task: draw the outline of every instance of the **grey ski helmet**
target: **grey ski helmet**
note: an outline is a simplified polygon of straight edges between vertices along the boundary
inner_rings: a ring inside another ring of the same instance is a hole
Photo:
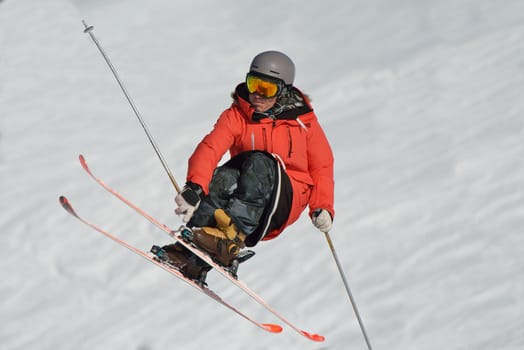
[[[250,66],[250,72],[254,72],[282,80],[287,85],[292,85],[294,81],[295,71],[295,67],[293,61],[288,56],[281,52],[277,51],[265,51],[254,57]]]

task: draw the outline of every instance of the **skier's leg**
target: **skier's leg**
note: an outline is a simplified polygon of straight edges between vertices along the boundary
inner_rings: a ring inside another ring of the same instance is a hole
[[[272,199],[275,179],[276,166],[276,161],[269,155],[263,152],[249,152],[240,166],[240,174],[238,180],[238,186],[234,192],[225,209],[226,213],[231,217],[233,222],[238,228],[242,232],[248,236],[254,232],[259,225],[263,214],[266,208]]]
[[[268,154],[261,152],[245,152],[232,159],[222,166],[216,169],[209,187],[209,193],[202,201],[199,207],[188,224],[189,227],[196,227],[193,231],[193,242],[208,253],[224,266],[233,266],[241,249],[245,247],[245,240],[247,235],[256,229],[265,210],[272,198],[276,165],[275,160]],[[173,256],[183,261],[187,258],[177,251]]]
[[[204,198],[188,223],[188,227],[201,227],[208,226],[213,227],[217,225],[214,216],[215,209],[224,208],[233,194],[237,187],[238,178],[240,174],[239,170],[230,166],[226,163],[215,170],[209,188],[209,194]]]

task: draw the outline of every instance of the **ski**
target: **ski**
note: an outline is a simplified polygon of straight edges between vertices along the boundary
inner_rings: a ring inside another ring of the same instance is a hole
[[[324,336],[302,330],[279,313],[257,294],[244,284],[233,276],[225,269],[214,261],[208,254],[191,244],[186,242],[180,234],[181,230],[173,230],[168,227],[157,220],[109,186],[102,180],[96,177],[91,171],[83,155],[79,155],[79,159],[82,166],[89,176],[93,179],[106,190],[118,198],[138,213],[147,219],[153,224],[162,230],[211,266],[217,271],[256,301],[288,326],[299,334],[312,341],[321,342],[325,340]]]
[[[59,199],[61,205],[68,213],[90,227],[119,244],[137,254],[180,279],[224,306],[258,327],[266,331],[273,333],[280,333],[282,329],[281,325],[273,324],[259,323],[234,307],[232,305],[225,301],[217,294],[208,288],[199,284],[195,281],[185,277],[182,273],[175,268],[158,260],[157,260],[144,251],[133,246],[99,227],[77,214],[70,202],[66,197],[62,196]]]

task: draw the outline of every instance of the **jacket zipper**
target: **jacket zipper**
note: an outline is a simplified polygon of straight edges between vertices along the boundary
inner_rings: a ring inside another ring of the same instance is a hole
[[[292,140],[291,131],[289,127],[289,126],[287,127],[288,135],[289,145],[288,158],[291,158],[292,153],[293,149],[293,144]]]

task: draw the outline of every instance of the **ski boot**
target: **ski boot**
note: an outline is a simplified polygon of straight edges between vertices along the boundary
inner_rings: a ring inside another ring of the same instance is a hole
[[[181,233],[182,238],[188,243],[190,243],[207,253],[219,264],[235,278],[238,278],[238,270],[239,264],[254,256],[255,252],[250,250],[244,251],[240,250],[245,247],[244,241],[246,236],[236,228],[230,217],[221,209],[216,209],[214,215],[215,219],[217,223],[217,227],[206,227],[196,228],[192,230],[188,228],[182,228]],[[207,273],[212,267],[203,261],[177,241],[177,243],[161,247],[155,246],[150,250],[159,260],[167,263],[176,268],[187,277],[197,281],[202,285],[206,285],[205,280]]]
[[[207,272],[211,270],[211,266],[204,262],[181,244],[179,242],[161,247],[155,245],[151,248],[151,252],[158,260],[175,268],[188,278],[194,280],[203,287],[207,286],[206,282]]]
[[[251,250],[241,251],[245,246],[245,242],[246,235],[239,230],[228,215],[223,209],[218,209],[214,211],[214,216],[216,223],[216,227],[204,227],[193,229],[191,237],[191,242],[209,254],[215,261],[221,265],[235,278],[237,279],[238,265],[252,257],[255,253]]]

